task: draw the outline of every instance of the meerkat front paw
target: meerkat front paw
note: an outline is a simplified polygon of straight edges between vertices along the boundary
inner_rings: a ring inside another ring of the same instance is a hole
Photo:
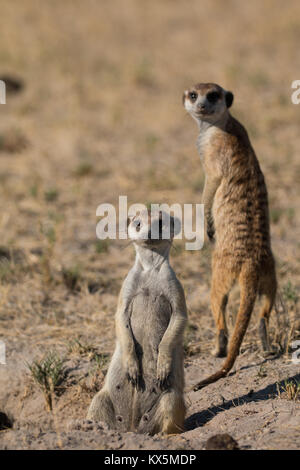
[[[128,379],[132,384],[133,386],[137,388],[139,383],[139,379],[140,373],[138,359],[134,356],[129,356],[126,361],[126,367],[125,365],[126,370],[126,374]]]
[[[171,360],[172,359],[167,356],[161,354],[160,353],[158,357],[157,368],[157,377],[158,383],[161,389],[165,389],[170,388],[170,383],[171,367],[172,365]]]

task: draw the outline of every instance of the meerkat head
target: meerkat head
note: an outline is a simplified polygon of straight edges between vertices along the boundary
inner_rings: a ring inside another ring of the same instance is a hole
[[[128,235],[130,239],[136,243],[152,248],[157,247],[160,245],[171,245],[173,238],[180,230],[180,223],[179,219],[173,217],[165,212],[161,211],[154,212],[149,209],[141,212],[128,220]]]
[[[184,92],[183,97],[183,104],[186,109],[196,121],[206,121],[212,123],[219,121],[226,112],[227,114],[229,109],[233,102],[233,94],[229,91],[227,91],[218,85],[213,83],[199,83]]]

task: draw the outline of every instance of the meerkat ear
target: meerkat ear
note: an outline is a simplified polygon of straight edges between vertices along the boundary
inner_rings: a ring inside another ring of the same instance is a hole
[[[184,105],[186,96],[186,91],[183,93],[182,100],[183,105]]]
[[[227,91],[225,95],[225,100],[227,108],[230,108],[233,102],[234,96],[232,92],[228,91]]]

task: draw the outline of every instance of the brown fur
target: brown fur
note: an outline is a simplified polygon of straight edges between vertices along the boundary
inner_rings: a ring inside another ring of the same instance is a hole
[[[224,100],[218,104],[218,115],[214,120],[214,113],[199,118],[200,133],[198,142],[206,177],[203,198],[208,236],[215,242],[212,263],[211,305],[217,329],[217,342],[215,355],[219,357],[226,356],[228,334],[225,315],[228,294],[236,280],[240,284],[240,305],[226,360],[219,371],[196,385],[196,390],[227,375],[235,361],[249,322],[258,291],[262,296],[264,301],[260,314],[260,333],[263,349],[268,352],[270,348],[267,330],[267,325],[276,294],[276,283],[275,264],[271,249],[270,239],[267,191],[263,175],[245,129],[236,119],[231,116],[226,106],[226,93],[224,89],[219,101]],[[201,90],[201,104],[207,105],[204,94],[216,86],[212,84],[196,85],[192,90]],[[190,104],[186,107],[195,119],[198,108],[194,110]],[[189,100],[187,91],[184,96]],[[209,112],[214,109],[210,105]]]

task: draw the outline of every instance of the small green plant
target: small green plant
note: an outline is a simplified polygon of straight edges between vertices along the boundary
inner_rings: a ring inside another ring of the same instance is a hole
[[[38,194],[38,185],[39,184],[35,183],[30,186],[29,191],[30,195],[34,198],[37,198]]]
[[[293,379],[291,380],[285,379],[283,386],[278,383],[277,384],[277,389],[278,397],[281,398],[286,398],[289,400],[296,401],[300,399],[300,382],[297,381]]]
[[[90,162],[86,161],[83,161],[79,163],[74,172],[75,176],[79,177],[83,177],[89,175],[93,172],[93,166]]]
[[[71,340],[68,344],[68,352],[71,353],[81,355],[86,355],[92,353],[94,354],[95,352],[95,348],[92,346],[88,344],[84,344],[78,339],[73,339],[75,340]]]
[[[266,367],[262,364],[259,369],[257,373],[257,375],[259,378],[263,378],[268,376]]]
[[[281,217],[283,213],[283,210],[278,208],[272,208],[270,211],[270,217],[271,221],[273,224],[277,224],[280,220]]]
[[[85,344],[80,340],[76,338],[77,339],[71,340],[68,344],[68,353],[71,354],[76,354],[82,356],[88,356],[89,360],[95,361],[97,368],[102,369],[106,364],[108,360],[108,354],[104,353],[98,353],[96,349],[96,348],[89,344]]]
[[[81,356],[87,356],[91,362],[91,366],[88,373],[88,376],[83,376],[80,380],[80,384],[81,390],[86,392],[92,396],[95,393],[100,390],[104,377],[106,373],[106,367],[108,363],[109,359],[109,354],[105,353],[98,353],[96,349],[92,346],[84,343],[77,338],[69,343],[69,353],[78,354]]]
[[[12,280],[14,276],[16,269],[16,267],[14,263],[10,260],[5,258],[1,258],[0,261],[0,281],[3,282],[8,282]]]
[[[256,71],[256,72],[249,75],[249,82],[256,88],[260,87],[262,88],[266,88],[269,84],[269,78],[265,73],[264,71],[260,70]]]
[[[145,143],[146,149],[150,152],[152,152],[155,148],[156,147],[158,142],[159,142],[159,137],[154,134],[150,133],[145,136]]]
[[[16,249],[11,246],[0,246],[0,282],[6,283],[4,282],[10,283],[16,281],[19,275],[27,273],[28,268],[24,254],[21,249]]]
[[[109,359],[109,355],[105,354],[100,354],[95,356],[93,363],[92,361],[92,366],[88,372],[88,376],[82,377],[79,383],[82,391],[88,393],[92,397],[95,393],[99,391],[103,383],[104,378],[106,373],[106,365]]]
[[[88,387],[92,392],[92,390],[97,391],[99,388],[99,381],[102,381],[105,375],[106,371],[106,366],[109,360],[109,355],[104,353],[100,354],[96,353],[93,359],[92,366],[89,371],[88,386]]]
[[[288,95],[287,94],[279,93],[278,92],[277,100],[279,105],[283,107],[284,106],[286,106],[290,104],[290,99]]]
[[[56,241],[56,232],[54,227],[52,226],[50,226],[45,228],[44,232],[43,232],[46,239],[50,245],[54,245],[54,244]]]
[[[47,189],[44,193],[45,200],[48,202],[53,202],[57,200],[59,193],[57,189],[57,188],[52,187],[54,188],[51,188]]]
[[[295,287],[289,280],[288,282],[283,288],[282,293],[284,301],[289,302],[295,304],[298,302],[299,296],[297,291]]]
[[[177,241],[176,239],[175,243],[172,244],[171,253],[173,257],[181,256],[185,251],[185,242],[183,241]]]
[[[69,268],[64,268],[62,269],[62,273],[63,281],[66,287],[71,290],[75,290],[78,286],[78,284],[81,278],[81,270],[79,265],[75,265]]]
[[[99,253],[104,253],[108,252],[108,249],[110,244],[110,240],[108,239],[106,239],[102,240],[98,239],[95,245],[96,253],[101,254]]]
[[[151,68],[151,64],[147,58],[143,58],[140,62],[135,69],[134,77],[136,84],[141,86],[148,87],[149,87],[153,85],[153,77]]]
[[[99,369],[103,370],[107,364],[109,360],[109,355],[106,353],[96,353],[95,355],[94,353],[94,358],[93,358],[95,362],[97,370],[98,369]]]
[[[41,265],[43,273],[45,284],[46,286],[52,282],[51,261],[53,256],[54,248],[56,240],[56,232],[54,226],[51,224],[44,224],[40,223],[40,229],[41,233],[44,239],[45,249],[43,250],[43,254],[41,260]]]
[[[230,81],[235,81],[239,79],[240,79],[243,74],[243,71],[240,65],[235,64],[231,64],[226,67],[225,72]]]
[[[293,222],[295,216],[295,212],[294,208],[290,208],[286,209],[278,208],[275,207],[270,210],[270,218],[272,223],[277,224],[282,218],[283,215],[286,219],[287,217],[288,222],[291,223]]]
[[[288,208],[286,211],[286,213],[289,223],[292,223],[294,221],[295,215],[295,209],[293,208]]]
[[[199,192],[203,190],[204,182],[204,177],[197,177],[192,183],[192,188],[195,192]]]
[[[48,212],[48,216],[51,221],[56,224],[61,223],[64,219],[64,215],[61,213],[59,213],[54,210],[49,210]],[[54,240],[55,242],[55,239]]]
[[[51,351],[42,359],[33,361],[31,364],[27,363],[27,367],[31,373],[33,380],[37,383],[43,394],[45,399],[46,406],[48,411],[52,411],[52,406],[53,394],[57,392],[65,376],[64,361],[55,351]]]

